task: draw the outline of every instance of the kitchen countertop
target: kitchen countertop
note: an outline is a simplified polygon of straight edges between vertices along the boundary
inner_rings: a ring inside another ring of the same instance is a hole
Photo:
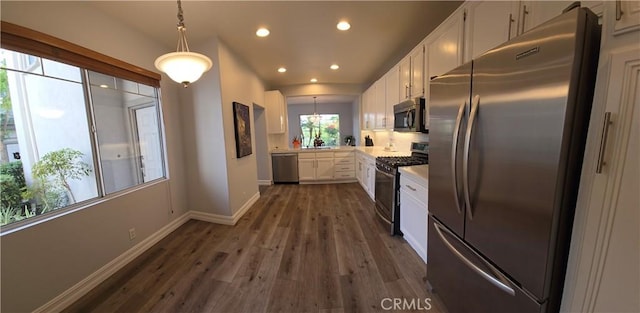
[[[271,154],[296,153],[335,152],[340,152],[355,151],[363,153],[373,158],[381,156],[407,156],[411,155],[411,151],[399,151],[385,150],[385,147],[381,146],[341,146],[339,147],[326,148],[316,149],[312,148],[306,149],[293,149],[289,148],[285,149],[275,149],[270,151]]]
[[[307,148],[298,149],[288,148],[282,148],[274,149],[270,151],[272,154],[291,153],[304,153],[327,152],[338,152],[353,151],[357,147],[345,146],[339,146],[341,147],[319,148],[321,149]]]
[[[399,171],[403,176],[403,174],[410,175],[417,182],[428,188],[428,165],[415,165],[413,166],[405,166],[399,167]]]

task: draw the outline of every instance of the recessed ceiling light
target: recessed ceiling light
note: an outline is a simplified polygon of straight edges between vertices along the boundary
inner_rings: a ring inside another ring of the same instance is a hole
[[[277,71],[281,73],[283,73],[287,71],[287,69],[283,67],[279,67]]]
[[[333,64],[329,67],[333,70],[335,70],[339,69],[339,66],[337,64]]]
[[[260,37],[265,37],[269,35],[270,33],[270,31],[266,28],[260,28],[256,31],[256,35]]]
[[[101,84],[100,87],[103,88],[108,88],[109,86],[105,84]]]
[[[337,24],[337,28],[340,30],[345,31],[349,29],[350,29],[351,25],[346,21],[341,21]]]
[[[312,83],[316,83],[318,80],[315,78],[311,78],[310,81]]]

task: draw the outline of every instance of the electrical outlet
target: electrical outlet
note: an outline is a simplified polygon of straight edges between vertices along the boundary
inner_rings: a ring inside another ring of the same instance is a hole
[[[135,228],[131,228],[130,230],[129,228],[129,236],[130,240],[132,240],[136,238],[136,232]]]

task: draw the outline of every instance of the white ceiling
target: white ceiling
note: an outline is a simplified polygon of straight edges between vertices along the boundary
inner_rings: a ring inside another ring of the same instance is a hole
[[[309,83],[309,78],[316,77],[319,83],[334,83],[369,84],[396,63],[462,3],[457,1],[189,1],[182,2],[188,39],[192,51],[197,52],[194,47],[215,35],[255,71],[270,88]],[[175,50],[177,40],[176,21],[177,5],[175,1],[86,1],[91,5],[166,46],[168,52]],[[353,25],[349,31],[341,32],[335,28],[340,19],[347,19]],[[256,28],[264,26],[270,29],[272,35],[261,39],[255,35]],[[340,64],[340,69],[334,72],[328,68],[333,63]],[[289,70],[285,73],[278,73],[277,69],[283,65]]]
[[[358,97],[354,95],[317,95],[315,100],[316,100],[317,105],[328,104],[352,104]],[[287,97],[286,101],[288,105],[309,104],[314,104],[314,96],[309,96],[291,96]]]

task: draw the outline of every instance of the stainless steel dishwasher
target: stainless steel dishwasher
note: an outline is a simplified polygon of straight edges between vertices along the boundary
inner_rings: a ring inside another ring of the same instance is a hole
[[[282,154],[278,153],[279,154],[272,154],[272,161],[273,179],[274,183],[299,183],[298,170],[298,157],[297,153],[286,153]]]

